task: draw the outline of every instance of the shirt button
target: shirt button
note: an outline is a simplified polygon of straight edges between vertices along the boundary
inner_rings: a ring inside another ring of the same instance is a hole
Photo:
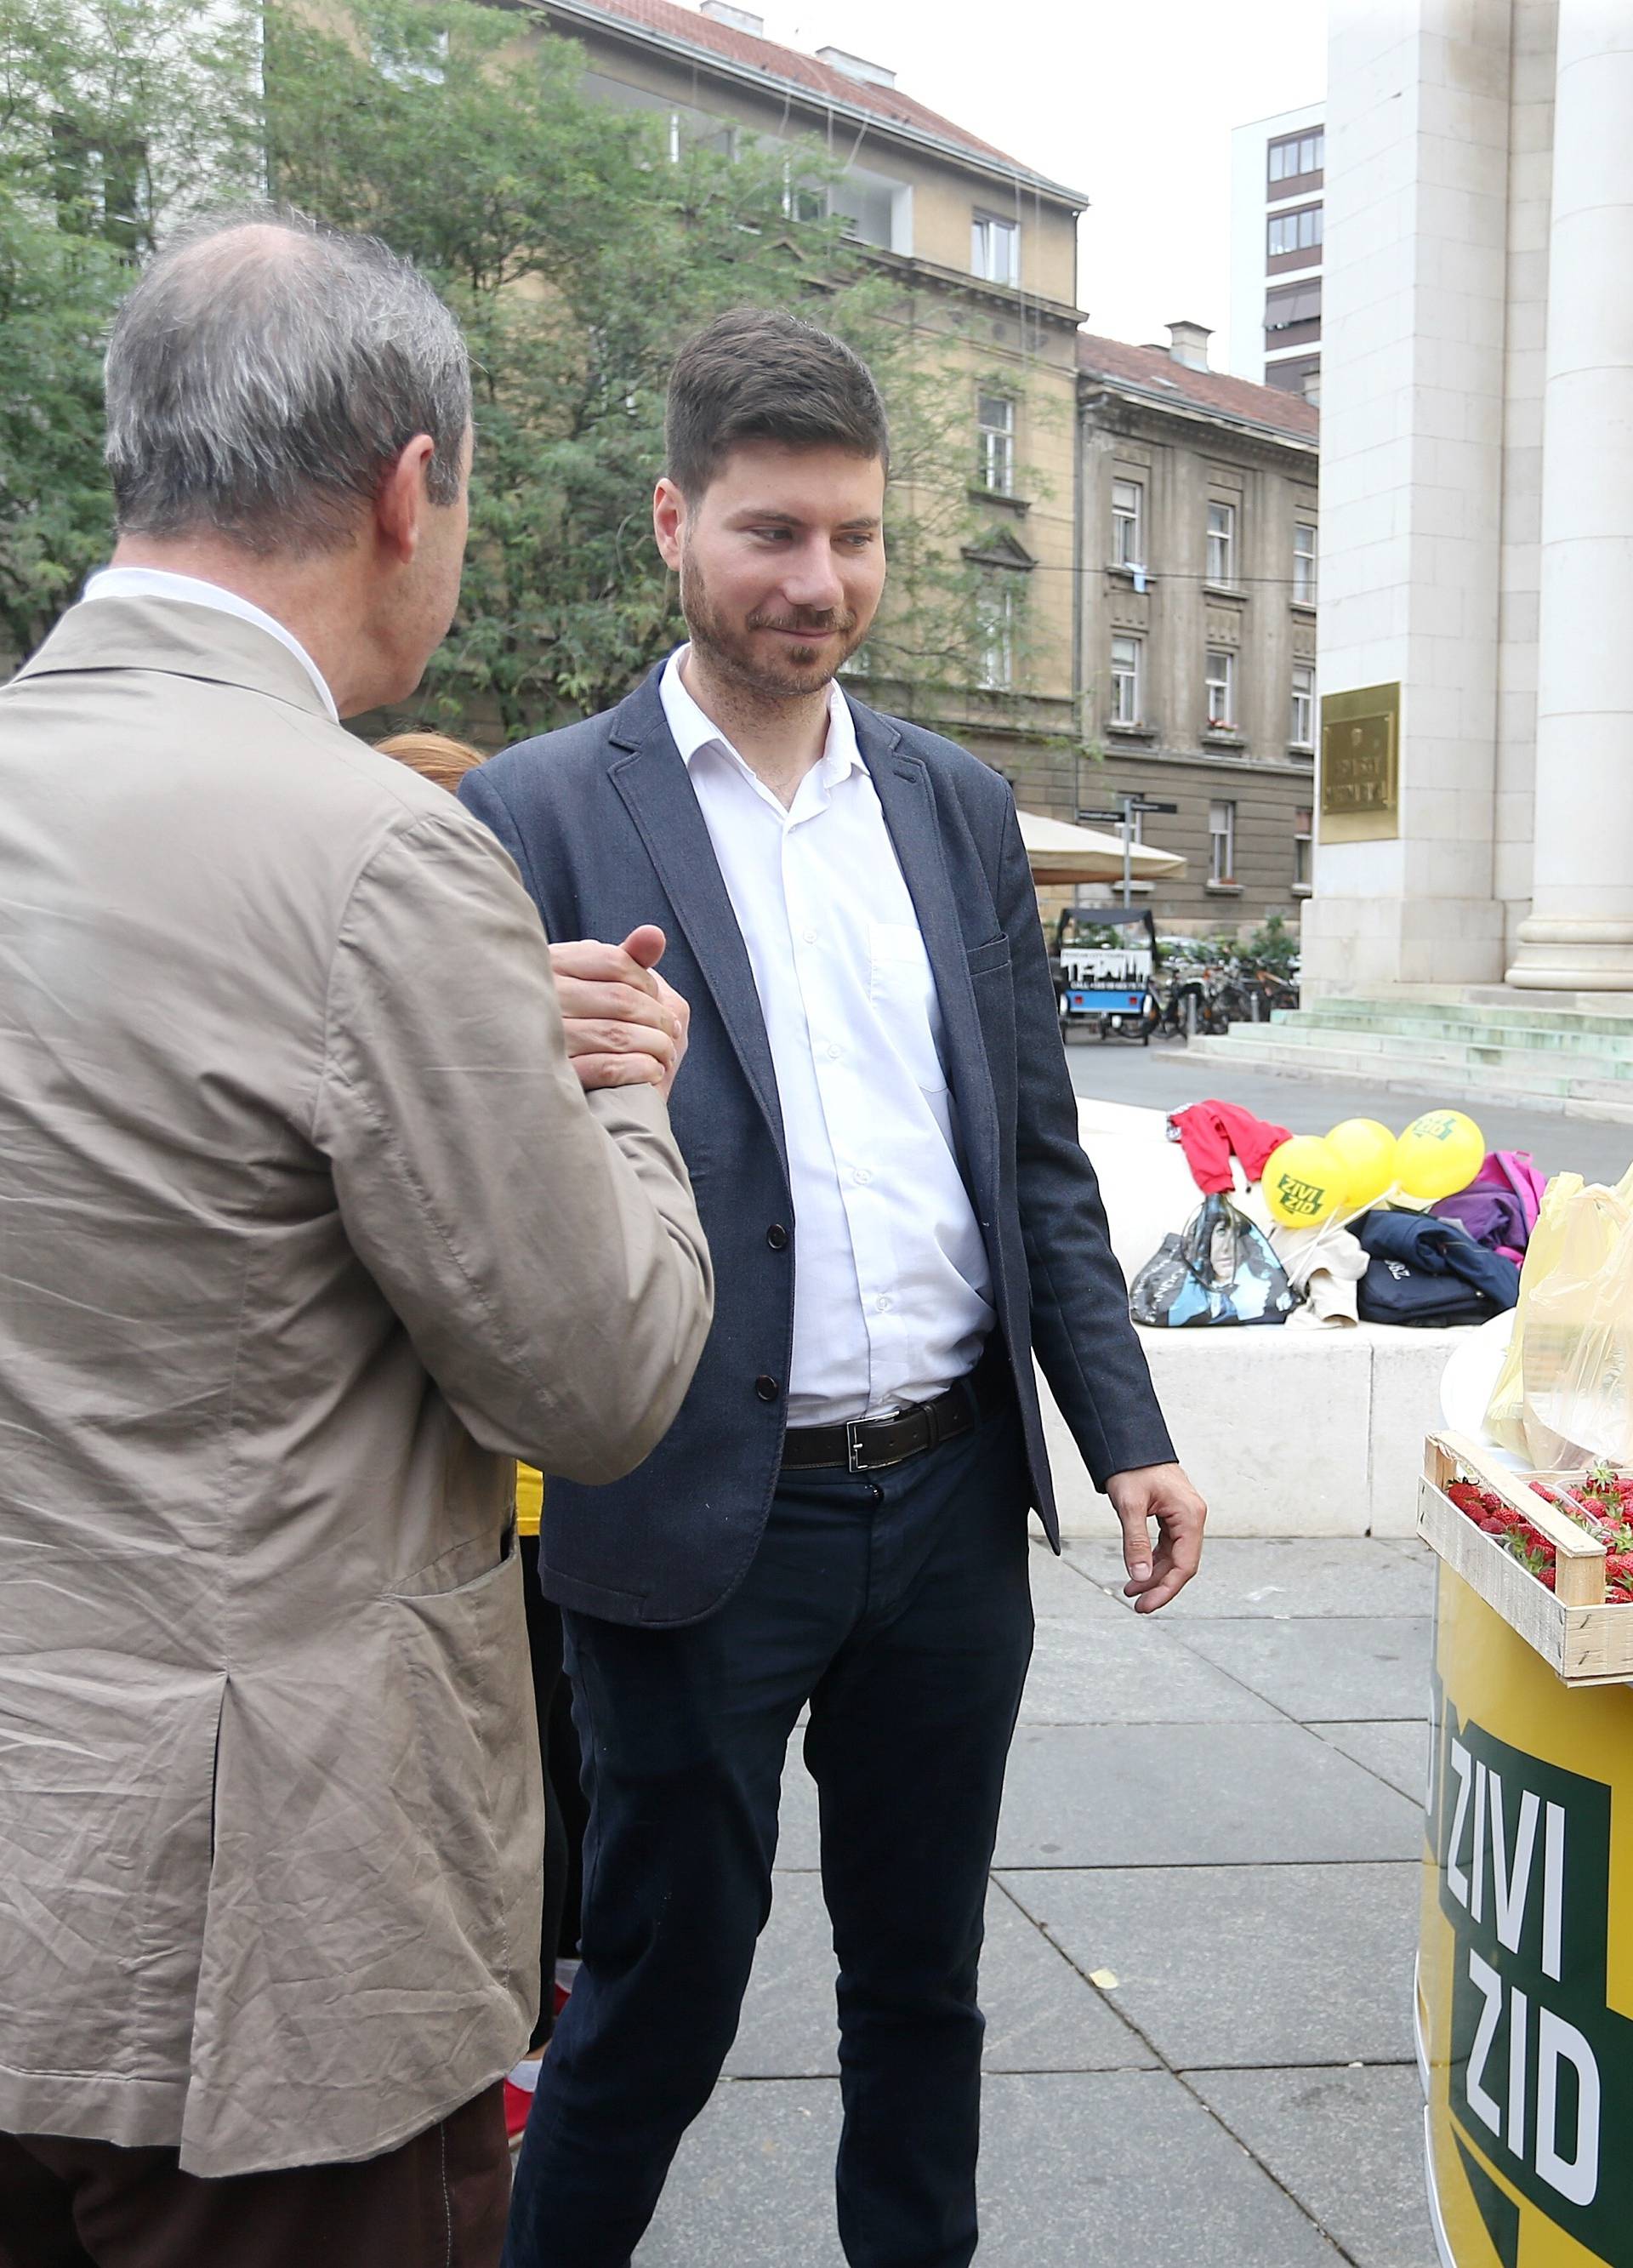
[[[766,1234],[766,1242],[773,1251],[781,1252],[787,1248],[789,1241],[789,1232],[783,1224],[774,1224],[768,1228]]]
[[[770,1403],[777,1400],[780,1391],[778,1381],[769,1374],[762,1374],[755,1380],[754,1390],[758,1398],[766,1403]]]
[[[894,1301],[890,1295],[878,1295],[874,1301],[875,1311],[881,1314],[888,1312],[893,1308]]]
[[[840,1046],[835,1043],[828,1043],[824,1049],[825,1057],[831,1061],[838,1061],[841,1057],[842,1051]]]
[[[803,941],[807,944],[814,944],[818,938],[818,932],[814,927],[805,927],[801,933]]]
[[[851,1178],[856,1186],[869,1186],[873,1179],[871,1170],[864,1167],[854,1168]]]

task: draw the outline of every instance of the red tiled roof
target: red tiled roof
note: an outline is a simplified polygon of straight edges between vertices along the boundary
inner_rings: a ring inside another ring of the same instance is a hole
[[[835,99],[879,114],[882,120],[959,146],[1034,180],[1030,169],[896,89],[857,79],[812,56],[665,0],[579,0],[579,4],[606,17],[713,53],[725,61],[750,67],[823,100]]]
[[[1176,399],[1242,421],[1281,431],[1294,438],[1314,440],[1319,437],[1319,413],[1316,406],[1284,390],[1254,384],[1221,372],[1197,370],[1175,361],[1166,348],[1132,345],[1079,331],[1078,343],[1079,368],[1086,373],[1136,387],[1151,394]]]

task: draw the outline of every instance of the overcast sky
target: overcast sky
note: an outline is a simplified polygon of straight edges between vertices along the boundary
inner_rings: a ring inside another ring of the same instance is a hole
[[[1088,195],[1079,265],[1079,300],[1096,331],[1136,342],[1164,340],[1168,320],[1196,320],[1217,329],[1210,359],[1226,366],[1230,136],[1233,126],[1323,98],[1326,70],[1326,0],[742,0],[765,15],[767,35],[807,51],[835,44],[895,70],[899,86],[1036,170]]]

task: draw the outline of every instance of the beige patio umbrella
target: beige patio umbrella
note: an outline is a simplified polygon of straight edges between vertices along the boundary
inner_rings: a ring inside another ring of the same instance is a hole
[[[1124,874],[1124,847],[1121,836],[1019,810],[1019,822],[1034,885],[1070,885],[1096,881],[1121,881]],[[1187,862],[1181,856],[1136,843],[1128,848],[1128,873],[1133,880],[1157,880],[1182,873]]]

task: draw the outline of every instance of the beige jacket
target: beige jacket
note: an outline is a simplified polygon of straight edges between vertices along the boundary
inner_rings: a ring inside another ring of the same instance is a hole
[[[299,660],[255,625],[151,597],[77,608],[0,698],[0,2128],[180,2146],[184,2168],[210,2176],[381,2153],[467,2099],[524,2051],[538,1992],[541,1798],[511,1506],[511,1458],[593,1482],[621,1476],[662,1438],[688,1385],[711,1317],[710,1266],[684,1170],[652,1089],[584,1098],[568,1065],[541,924],[504,852],[453,799],[330,723]]]

